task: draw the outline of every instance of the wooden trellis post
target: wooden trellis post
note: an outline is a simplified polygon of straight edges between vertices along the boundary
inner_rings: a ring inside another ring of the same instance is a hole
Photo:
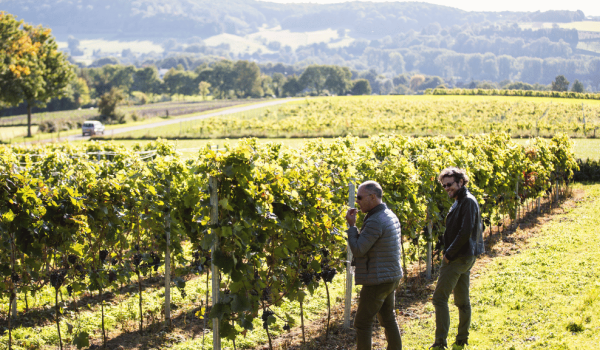
[[[213,243],[211,250],[211,268],[212,280],[211,278],[212,286],[212,302],[213,308],[219,301],[220,285],[218,268],[214,263],[214,255],[219,246],[217,234],[214,234]],[[210,217],[210,225],[218,225],[218,183],[217,179],[211,176],[209,179],[210,201],[211,208]],[[213,318],[213,350],[220,350],[221,346],[219,330],[219,318]]]
[[[170,207],[165,216],[165,226],[166,240],[165,263],[165,327],[170,329],[171,325],[171,321],[170,304],[171,300],[170,291],[170,273],[171,275],[170,260],[171,228]],[[170,194],[170,181],[167,186],[167,198]]]
[[[519,180],[517,175],[516,187],[515,192],[517,202],[515,210],[515,230],[518,226],[519,214],[519,201],[520,201],[518,193],[519,184]]]
[[[430,215],[427,227],[428,231],[427,253],[426,270],[426,279],[431,280],[432,278],[432,241],[431,243],[432,235],[433,221],[431,217]]]
[[[347,253],[346,286],[345,297],[344,320],[344,324],[343,322],[345,328],[350,328],[350,320],[351,306],[352,296],[353,276],[351,263],[353,256],[349,244],[347,246]],[[352,183],[349,184],[349,189],[348,206],[351,208],[355,208],[355,185]]]

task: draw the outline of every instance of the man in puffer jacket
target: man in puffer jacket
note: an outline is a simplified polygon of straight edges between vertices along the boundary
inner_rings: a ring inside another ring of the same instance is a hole
[[[454,292],[454,302],[459,311],[459,320],[457,336],[452,349],[460,349],[467,345],[471,318],[471,310],[469,294],[470,272],[477,256],[484,252],[480,209],[477,200],[469,191],[466,186],[470,179],[464,169],[451,167],[443,170],[438,177],[438,181],[442,184],[449,197],[455,200],[446,217],[446,228],[443,236],[444,252],[437,285],[432,300],[436,314],[436,327],[435,342],[429,349],[445,349],[447,345],[447,339],[450,323],[448,301],[450,294]]]
[[[367,214],[364,220],[360,233],[355,225],[357,209],[349,209],[346,217],[349,227],[347,232],[349,245],[355,260],[355,285],[363,285],[359,298],[359,303],[354,323],[357,333],[357,350],[371,350],[372,325],[373,319],[377,314],[380,324],[384,328],[389,350],[398,350],[402,348],[401,338],[395,315],[395,291],[403,274],[401,266],[401,253],[400,240],[401,228],[397,217],[382,201],[383,192],[381,187],[377,182],[367,181],[359,186],[356,201],[362,212]]]

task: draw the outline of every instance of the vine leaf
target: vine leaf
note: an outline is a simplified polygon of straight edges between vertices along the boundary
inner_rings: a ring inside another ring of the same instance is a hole
[[[87,332],[79,332],[73,339],[73,345],[77,346],[78,349],[81,349],[85,347],[89,347],[89,336]]]

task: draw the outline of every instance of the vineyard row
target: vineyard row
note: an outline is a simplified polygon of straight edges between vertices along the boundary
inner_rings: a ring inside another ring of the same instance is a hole
[[[159,142],[148,144],[145,149],[128,150],[110,143],[93,143],[83,146],[64,144],[31,148],[0,146],[0,231],[2,248],[0,252],[0,293],[12,301],[18,293],[34,293],[49,284],[56,290],[56,320],[59,321],[58,290],[63,285],[76,295],[86,291],[102,291],[117,283],[139,282],[150,270],[166,263],[166,284],[185,290],[185,275],[207,271],[206,266],[214,266],[213,280],[220,272],[223,281],[212,285],[218,301],[205,316],[218,319],[218,336],[233,339],[237,334],[253,328],[253,321],[261,311],[265,330],[277,320],[268,307],[290,301],[301,301],[322,282],[328,283],[347,266],[344,213],[348,207],[349,184],[358,184],[367,179],[378,181],[384,189],[384,200],[401,221],[403,240],[417,244],[421,241],[434,242],[444,229],[444,217],[452,204],[436,179],[439,171],[448,166],[465,167],[471,178],[470,189],[480,203],[485,224],[489,226],[508,214],[513,218],[520,202],[548,194],[554,184],[568,184],[577,166],[572,151],[572,143],[566,135],[558,135],[551,139],[533,139],[526,147],[513,143],[507,134],[491,134],[467,138],[376,136],[360,147],[354,137],[341,138],[332,142],[308,141],[299,149],[289,149],[275,143],[261,145],[252,139],[241,141],[234,147],[217,150],[208,147],[199,151],[195,159],[183,160],[169,143]],[[167,322],[170,304],[167,287],[165,308]],[[192,255],[184,254],[184,244],[192,244]],[[155,150],[155,158],[141,151]]]

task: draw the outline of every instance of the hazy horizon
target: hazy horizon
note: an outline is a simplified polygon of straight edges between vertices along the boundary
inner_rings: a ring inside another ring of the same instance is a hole
[[[419,2],[436,4],[456,8],[467,11],[475,11],[498,12],[508,11],[517,12],[522,11],[529,12],[555,10],[583,11],[586,16],[600,16],[600,1],[595,2],[587,0],[573,0],[568,2],[555,0],[526,2],[514,0],[508,0],[500,2],[493,2],[466,0],[453,0],[451,1],[445,0],[415,1],[405,0],[396,1],[382,0],[371,0],[363,2]],[[309,3],[328,4],[350,2],[354,2],[357,0],[257,0],[262,2],[287,3]]]

